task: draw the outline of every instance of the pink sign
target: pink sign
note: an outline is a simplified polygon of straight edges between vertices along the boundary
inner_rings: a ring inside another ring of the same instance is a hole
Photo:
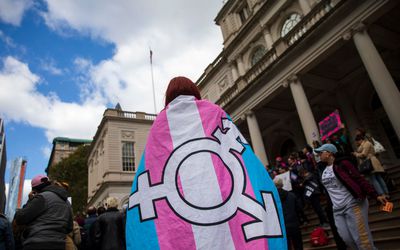
[[[338,110],[335,110],[335,111],[321,121],[319,123],[319,129],[322,141],[326,139],[330,136],[338,131],[342,128],[342,124]]]

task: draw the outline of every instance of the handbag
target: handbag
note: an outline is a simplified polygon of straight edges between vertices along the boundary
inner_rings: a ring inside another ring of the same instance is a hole
[[[372,139],[375,153],[381,153],[386,151],[386,150],[381,143],[377,141],[373,138]]]
[[[361,163],[358,168],[360,173],[363,174],[370,174],[368,173],[372,172],[373,168],[372,163],[370,159],[367,159]]]

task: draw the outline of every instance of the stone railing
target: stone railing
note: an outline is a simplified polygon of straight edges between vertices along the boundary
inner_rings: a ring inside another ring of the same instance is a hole
[[[270,65],[278,58],[275,48],[271,48],[261,59],[248,70],[244,76],[245,81],[248,83],[252,81]]]
[[[329,12],[332,10],[339,1],[337,0],[323,0],[315,5],[311,11],[307,15],[302,18],[298,24],[283,37],[283,38],[288,46],[292,45],[297,41],[312,27],[319,21]]]
[[[120,117],[132,119],[147,120],[153,121],[156,119],[157,115],[153,114],[149,114],[144,112],[135,112],[125,111],[113,109],[107,109],[104,114],[104,116]]]

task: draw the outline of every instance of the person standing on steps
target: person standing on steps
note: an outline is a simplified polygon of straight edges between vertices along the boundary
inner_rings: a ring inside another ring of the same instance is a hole
[[[326,163],[320,174],[320,179],[332,202],[333,212],[336,226],[340,235],[348,247],[352,249],[377,249],[374,245],[372,236],[368,224],[368,202],[367,195],[383,204],[388,201],[384,195],[378,196],[375,190],[367,180],[359,174],[358,170],[353,166],[347,158],[341,159],[336,159],[334,155],[338,152],[334,144],[325,144],[315,150],[320,156],[321,161]]]

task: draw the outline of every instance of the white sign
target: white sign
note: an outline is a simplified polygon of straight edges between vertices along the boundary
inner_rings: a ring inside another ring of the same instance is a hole
[[[275,176],[274,180],[277,179],[281,179],[283,184],[283,188],[281,188],[287,191],[292,191],[292,188],[290,176],[290,171],[287,171],[287,172]]]

